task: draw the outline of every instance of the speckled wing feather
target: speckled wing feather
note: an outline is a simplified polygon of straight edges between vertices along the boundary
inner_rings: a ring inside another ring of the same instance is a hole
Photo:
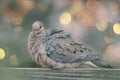
[[[87,47],[84,43],[79,41],[75,41],[71,36],[71,35],[67,33],[62,30],[56,30],[55,32],[55,29],[53,33],[52,30],[49,35],[46,35],[46,52],[47,54],[51,59],[57,61],[55,62],[68,63],[72,63],[82,61],[91,61],[96,60],[101,58],[101,55],[97,54],[95,54],[95,53],[91,51],[91,49]]]

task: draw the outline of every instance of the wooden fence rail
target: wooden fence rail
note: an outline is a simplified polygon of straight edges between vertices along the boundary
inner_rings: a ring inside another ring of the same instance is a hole
[[[89,69],[72,69],[56,70],[44,68],[0,68],[0,80],[120,80],[120,69],[91,69],[93,68]]]

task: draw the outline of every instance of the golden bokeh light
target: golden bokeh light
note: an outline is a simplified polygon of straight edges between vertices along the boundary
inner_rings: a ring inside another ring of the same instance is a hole
[[[65,12],[61,14],[59,18],[59,22],[64,25],[66,25],[70,23],[72,18],[70,13],[66,12]]]
[[[114,40],[112,37],[106,36],[105,35],[104,39],[107,44],[108,42],[108,44],[113,42]]]
[[[5,53],[4,49],[0,48],[0,60],[4,59],[5,57]]]
[[[114,45],[108,45],[106,49],[106,54],[108,54],[112,52],[114,47],[112,46]]]
[[[108,25],[108,22],[104,20],[100,20],[102,21],[97,22],[96,26],[99,31],[105,31]]]
[[[106,52],[103,56],[103,60],[109,64],[110,64],[115,68],[120,68],[120,59],[119,61],[120,57],[120,44],[119,43],[117,44],[112,44],[107,46],[106,51]]]
[[[120,23],[115,23],[113,27],[114,34],[115,33],[119,35],[120,35]]]
[[[24,10],[28,11],[34,8],[34,4],[35,4],[34,0],[17,0],[18,3],[22,6]]]
[[[21,26],[17,26],[17,28],[16,26],[14,30],[15,32],[19,32],[23,31],[23,28]]]
[[[10,55],[9,61],[12,66],[17,66],[18,65],[18,61],[16,55],[12,55],[11,57]]]
[[[93,14],[87,11],[83,12],[81,15],[81,19],[80,17],[81,21],[82,22],[86,25],[90,27],[94,27],[93,26],[95,23],[95,17],[91,15],[93,15]]]
[[[71,5],[70,10],[71,15],[76,16],[80,15],[81,11],[82,13],[83,7],[84,9],[83,2],[80,0],[73,0],[73,4]]]
[[[99,5],[100,7],[102,3],[100,0],[88,0],[86,4],[87,9],[95,11],[97,8],[98,10]]]
[[[113,15],[115,15],[119,13],[119,7],[118,3],[114,2],[115,3],[110,3],[108,4]]]
[[[13,17],[12,22],[14,25],[19,25],[22,21],[23,18],[21,16],[17,16],[17,15]]]

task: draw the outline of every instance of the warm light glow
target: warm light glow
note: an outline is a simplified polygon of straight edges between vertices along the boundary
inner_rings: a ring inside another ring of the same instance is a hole
[[[105,35],[104,39],[106,43],[112,43],[114,39],[112,37],[106,36]]]
[[[1,47],[0,49],[0,60],[4,59],[5,57],[5,52]]]
[[[113,45],[108,45],[106,49],[106,53],[108,54],[112,52],[113,50]]]
[[[18,27],[15,27],[14,31],[16,32],[20,32],[24,29],[20,26],[16,26]]]
[[[109,3],[109,6],[111,11],[113,15],[115,15],[119,13],[119,7],[118,3],[114,2],[115,3]]]
[[[84,7],[83,4],[84,3],[80,0],[73,0],[73,3],[70,8],[70,12],[72,15],[76,15],[76,16],[80,15]]]
[[[114,34],[115,33],[119,35],[120,35],[120,23],[115,23],[113,27]]]
[[[83,23],[89,27],[93,27],[95,25],[96,21],[94,16],[92,16],[93,14],[88,11],[86,11],[82,13],[80,18],[82,23]]]
[[[100,31],[105,31],[108,25],[108,22],[104,20],[99,21],[96,25],[97,29]]]
[[[120,68],[120,44],[119,43],[117,44],[112,44],[107,46],[106,51],[106,52],[103,56],[103,60],[109,64],[111,64],[111,66],[115,66],[116,68]]]
[[[15,66],[18,65],[18,61],[16,55],[12,55],[12,57],[11,55],[9,60],[11,65]]]
[[[17,1],[24,9],[24,10],[28,11],[32,9],[33,9],[34,5],[34,0],[17,0]]]
[[[19,25],[22,21],[22,17],[21,16],[17,16],[17,15],[13,17],[13,19],[12,23],[15,25]]]
[[[66,25],[70,23],[71,21],[71,14],[67,12],[63,13],[60,15],[60,16],[59,20],[61,24]]]

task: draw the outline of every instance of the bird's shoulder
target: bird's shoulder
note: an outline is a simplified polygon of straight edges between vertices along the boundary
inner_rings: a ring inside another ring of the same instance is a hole
[[[53,35],[58,34],[62,32],[62,33],[66,31],[63,30],[55,29],[47,29],[45,30],[46,34],[47,37]]]

